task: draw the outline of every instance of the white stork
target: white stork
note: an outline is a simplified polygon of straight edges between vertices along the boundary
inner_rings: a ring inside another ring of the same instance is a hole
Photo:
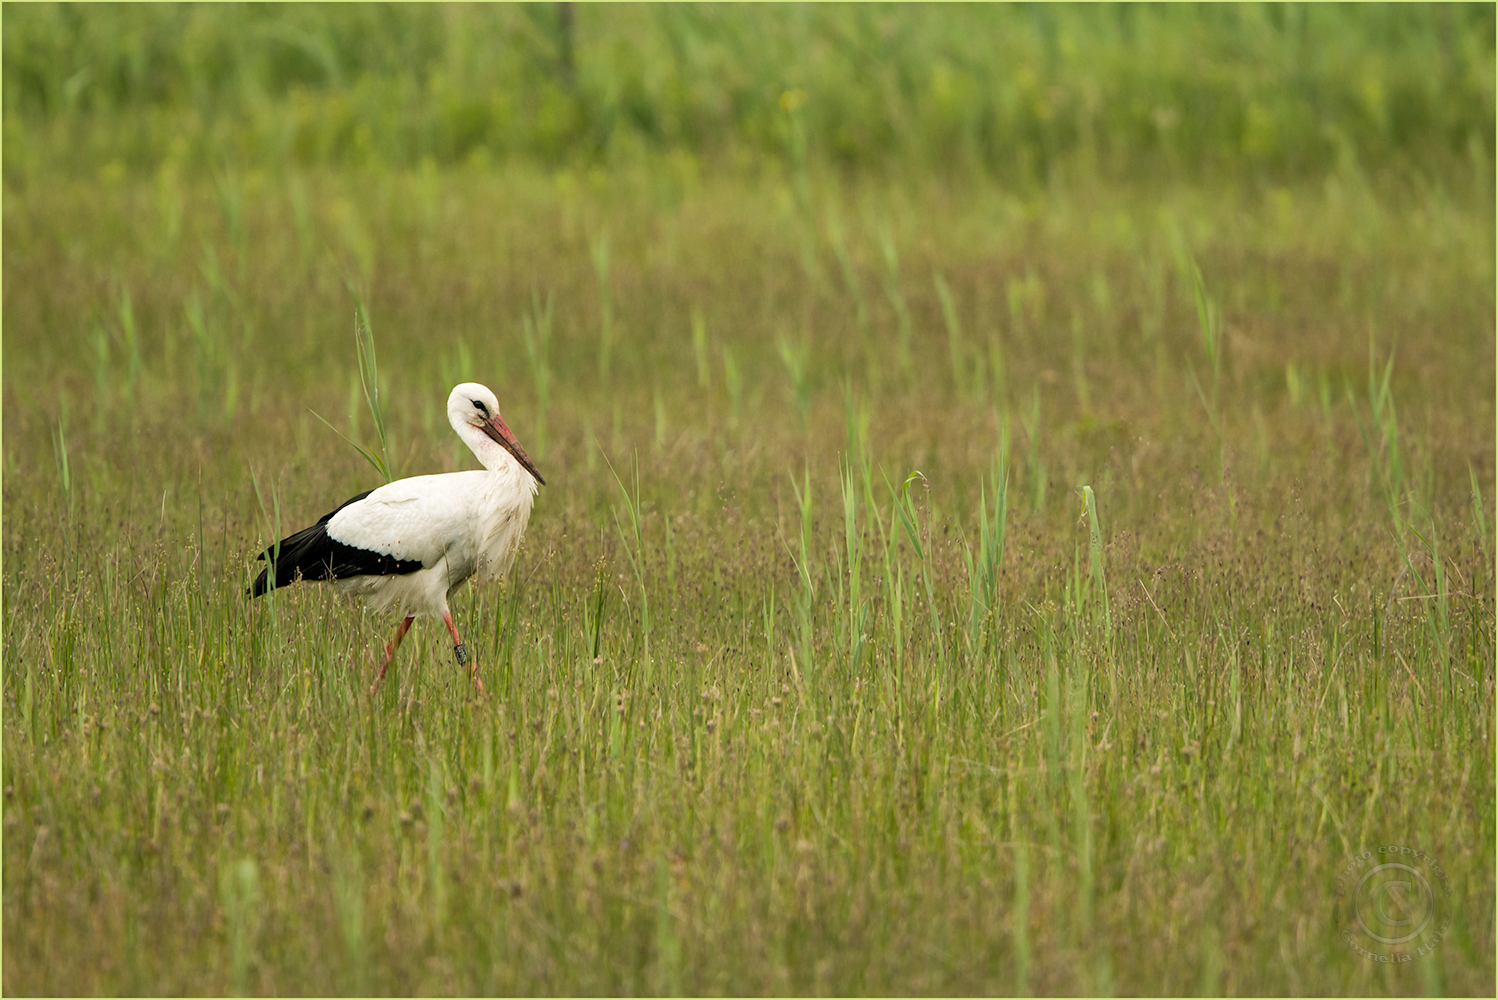
[[[370,692],[377,691],[397,648],[418,615],[441,616],[452,638],[458,665],[468,664],[471,680],[484,690],[449,611],[448,596],[471,577],[487,580],[503,576],[512,567],[542,477],[501,416],[495,394],[479,383],[462,383],[453,388],[446,407],[450,424],[487,470],[418,476],[399,480],[353,497],[313,525],[288,537],[258,556],[272,565],[261,571],[250,590],[252,598],[299,580],[328,580],[339,593],[359,597],[376,610],[396,609],[404,616],[386,650]]]

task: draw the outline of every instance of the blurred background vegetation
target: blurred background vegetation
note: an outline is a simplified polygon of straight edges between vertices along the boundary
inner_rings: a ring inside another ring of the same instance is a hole
[[[1386,181],[1440,182],[1463,163],[1490,163],[1494,146],[1494,6],[1456,5],[807,5],[776,9],[760,5],[128,4],[97,6],[7,4],[4,21],[4,168],[10,185],[45,173],[148,172],[160,168],[413,166],[528,161],[552,165],[616,166],[663,153],[699,165],[761,168],[810,162],[890,175],[936,172],[1034,185],[1070,179],[1294,182],[1352,160]]]

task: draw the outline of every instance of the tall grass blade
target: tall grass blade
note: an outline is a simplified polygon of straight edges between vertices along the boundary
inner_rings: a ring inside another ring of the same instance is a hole
[[[933,281],[937,293],[948,335],[948,343],[955,391],[960,396],[969,391],[972,380],[966,373],[967,364],[966,353],[960,321],[955,301],[945,279],[940,272],[934,272]],[[975,368],[973,373],[977,375],[982,369]]]
[[[590,247],[597,283],[599,307],[599,376],[606,384],[610,375],[614,339],[613,300],[610,278],[610,251],[608,235],[605,231],[590,241]]]
[[[912,348],[913,326],[907,302],[900,284],[899,256],[892,233],[888,225],[882,225],[879,234],[880,245],[885,265],[884,288],[888,300],[895,314],[896,322],[898,364],[902,372],[909,376],[913,369]]]
[[[358,449],[383,476],[387,483],[393,480],[394,472],[389,453],[389,440],[385,418],[380,398],[379,376],[375,343],[365,304],[355,289],[350,284],[349,289],[355,300],[356,308],[355,340],[360,383],[379,443],[379,456],[374,455],[373,450]]]
[[[543,308],[538,291],[532,289],[530,311],[522,317],[522,329],[537,400],[537,414],[534,432],[535,449],[539,461],[546,457],[546,435],[547,417],[550,401],[551,367],[550,356],[554,308],[554,295],[549,291]]]

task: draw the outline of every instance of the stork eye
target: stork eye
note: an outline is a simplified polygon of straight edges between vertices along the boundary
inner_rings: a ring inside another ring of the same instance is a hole
[[[481,414],[488,417],[488,411],[486,406],[482,401],[476,400],[471,400],[472,403]]]

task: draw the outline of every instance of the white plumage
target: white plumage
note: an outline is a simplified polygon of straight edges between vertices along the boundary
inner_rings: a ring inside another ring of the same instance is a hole
[[[385,653],[372,689],[377,689],[398,645],[416,616],[442,616],[452,638],[459,664],[468,662],[467,651],[451,619],[449,595],[471,577],[483,581],[501,577],[510,570],[529,518],[537,488],[544,480],[503,420],[494,393],[478,383],[463,383],[452,389],[447,408],[449,422],[483,465],[486,471],[417,476],[393,482],[349,500],[314,525],[287,538],[260,556],[274,567],[276,588],[300,579],[329,580],[338,592],[363,599],[372,609],[397,611],[404,617]],[[269,565],[250,590],[255,597],[271,589]],[[469,670],[479,688],[476,663]]]

